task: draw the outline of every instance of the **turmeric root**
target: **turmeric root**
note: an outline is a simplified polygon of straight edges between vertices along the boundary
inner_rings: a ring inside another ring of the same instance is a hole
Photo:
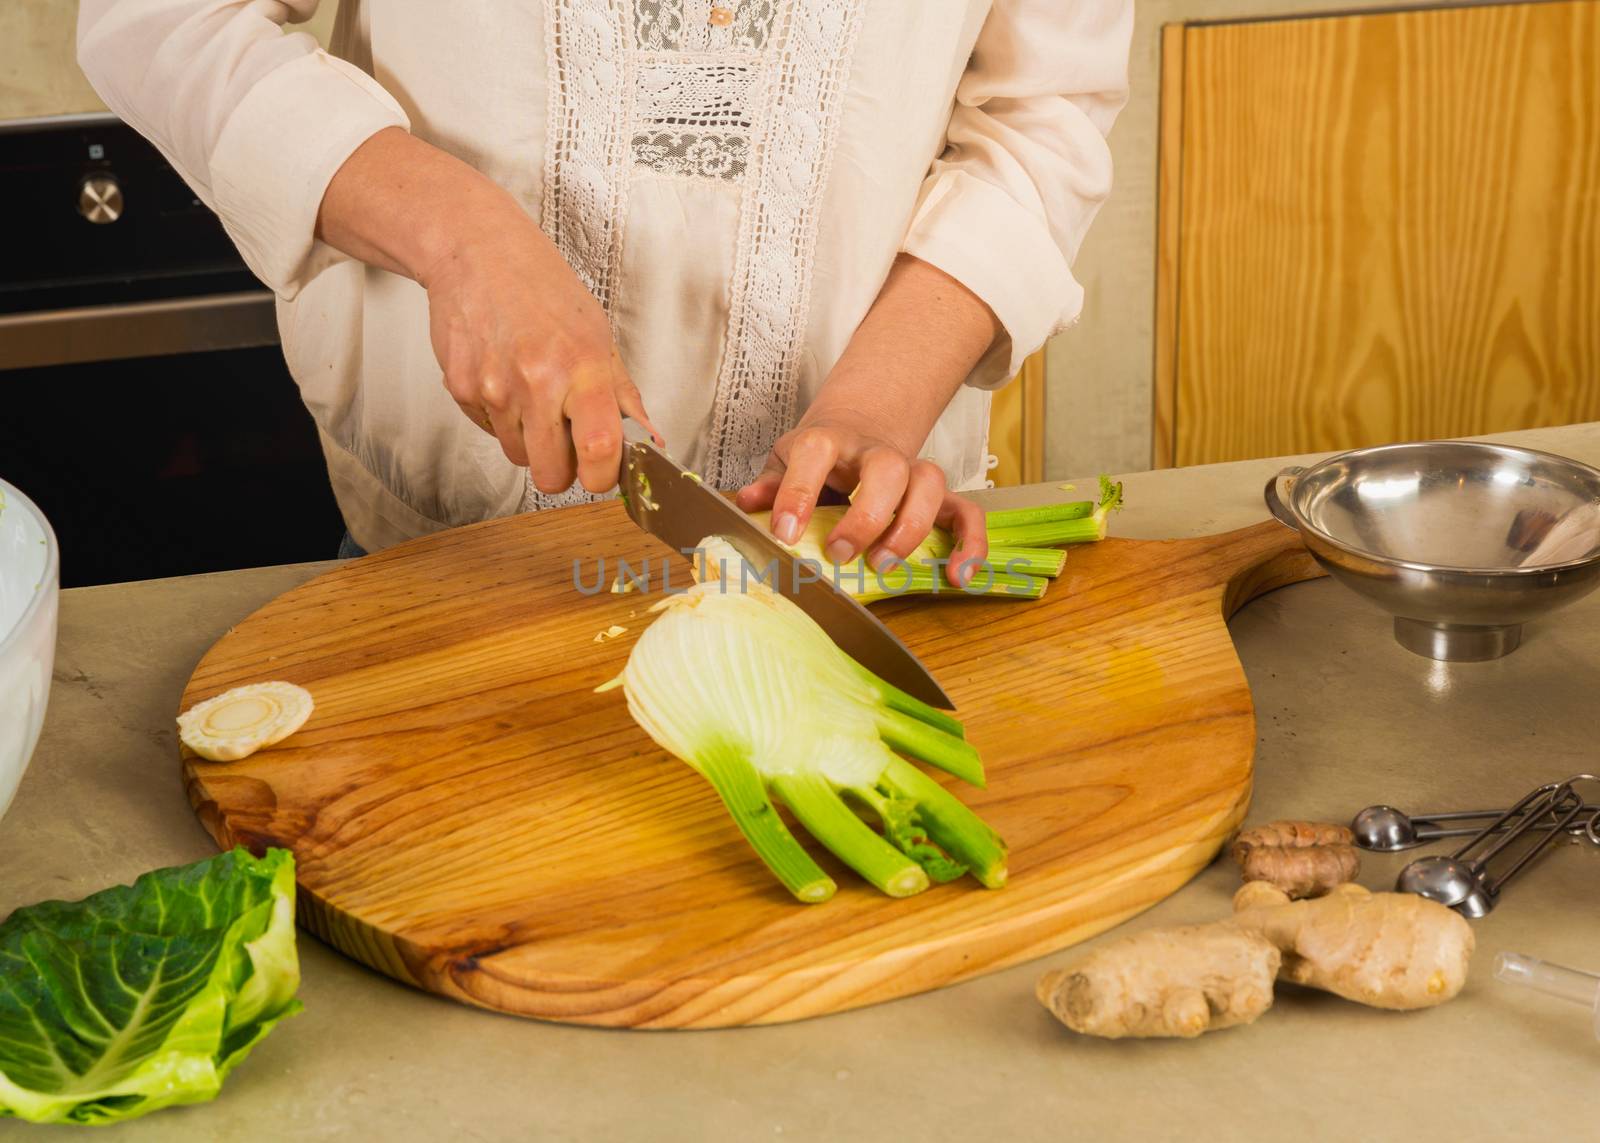
[[[1036,997],[1074,1031],[1109,1038],[1136,1037],[1193,1037],[1210,1030],[1250,1023],[1271,1006],[1273,981],[1280,967],[1280,952],[1268,940],[1226,921],[1206,925],[1151,930],[1119,938],[1089,953],[1070,968],[1047,973],[1037,982]]]
[[[1350,830],[1346,826],[1298,821],[1279,821],[1240,832],[1233,845],[1230,855],[1239,863],[1244,882],[1264,881],[1272,883],[1292,898],[1319,897],[1340,884],[1352,881],[1359,874],[1359,859]]]
[[[1293,902],[1281,891],[1258,881],[1244,885],[1234,897],[1234,923],[1265,938],[1283,953],[1281,978],[1327,991],[1373,1007],[1404,1010],[1434,1006],[1454,998],[1465,984],[1475,937],[1467,920],[1446,906],[1410,893],[1372,893],[1356,884],[1339,885],[1331,894],[1318,900]]]
[[[1149,930],[1106,943],[1063,970],[1050,971],[1039,980],[1035,995],[1064,1023],[1078,1032],[1105,1037],[1196,1036],[1206,1031],[1250,1023],[1273,1004],[1273,979],[1285,979],[1381,1009],[1415,1009],[1441,1004],[1457,995],[1465,983],[1474,937],[1466,920],[1445,906],[1408,893],[1372,893],[1355,884],[1338,885],[1327,897],[1292,902],[1286,892],[1265,882],[1249,882],[1236,893],[1233,918],[1205,925]]]

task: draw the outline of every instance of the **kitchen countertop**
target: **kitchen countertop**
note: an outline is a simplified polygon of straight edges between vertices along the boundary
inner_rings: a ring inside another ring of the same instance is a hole
[[[301,934],[305,1012],[273,1032],[210,1105],[162,1112],[110,1131],[125,1140],[452,1140],[953,1139],[1502,1139],[1592,1137],[1595,1127],[1590,1099],[1600,1055],[1585,1010],[1496,984],[1493,954],[1507,948],[1600,972],[1599,852],[1564,846],[1508,890],[1498,911],[1478,923],[1473,976],[1459,1000],[1434,1011],[1389,1014],[1286,985],[1259,1024],[1186,1041],[1097,1041],[1068,1033],[1032,999],[1034,977],[1072,951],[926,995],[788,1026],[688,1033],[608,1031],[544,1024],[478,1011],[402,987]],[[1255,697],[1259,734],[1254,822],[1289,816],[1341,820],[1373,801],[1421,811],[1508,804],[1534,785],[1595,767],[1594,688],[1600,677],[1600,593],[1529,629],[1522,649],[1495,663],[1446,665],[1415,657],[1393,643],[1388,618],[1327,579],[1280,590],[1249,605],[1230,624]],[[76,898],[156,867],[197,860],[215,851],[184,800],[172,718],[191,667],[232,622],[330,565],[309,564],[64,591],[54,686],[40,747],[0,832],[0,914],[44,897]],[[1131,475],[1116,535],[1171,538],[1225,530],[1264,518],[1259,489],[1282,461],[1256,461]],[[1121,931],[1225,915],[1238,873],[1224,862]],[[1600,464],[1600,423],[1499,436]],[[1405,857],[1366,856],[1361,881],[1387,889]],[[1051,485],[992,494],[1012,504],[1058,493]]]

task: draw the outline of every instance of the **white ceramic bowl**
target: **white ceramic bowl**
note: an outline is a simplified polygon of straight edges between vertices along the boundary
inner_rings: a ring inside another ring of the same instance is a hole
[[[38,739],[49,695],[55,647],[59,588],[59,551],[54,533],[38,508],[10,484],[0,479],[0,817],[8,809]]]

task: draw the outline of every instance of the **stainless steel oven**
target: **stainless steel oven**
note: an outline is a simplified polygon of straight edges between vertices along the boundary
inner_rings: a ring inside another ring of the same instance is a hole
[[[152,146],[112,116],[97,115],[0,122],[0,474],[27,492],[49,516],[61,542],[64,587],[332,557],[342,531],[313,426],[278,350],[272,295],[251,276],[218,222]]]

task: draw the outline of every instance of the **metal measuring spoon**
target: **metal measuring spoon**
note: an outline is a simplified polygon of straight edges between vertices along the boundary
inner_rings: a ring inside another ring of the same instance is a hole
[[[1480,826],[1453,826],[1437,824],[1444,822],[1487,821],[1504,816],[1504,810],[1470,811],[1426,815],[1413,818],[1391,806],[1380,804],[1365,808],[1356,815],[1351,824],[1355,844],[1363,849],[1379,852],[1397,852],[1416,847],[1441,838],[1467,836],[1479,831]]]
[[[1365,808],[1353,818],[1350,826],[1356,846],[1368,851],[1392,853],[1414,848],[1439,839],[1469,836],[1480,831],[1482,825],[1448,825],[1439,823],[1484,822],[1505,817],[1506,810],[1468,811],[1423,815],[1414,818],[1391,806],[1380,804]],[[1600,807],[1585,807],[1596,812],[1588,825],[1600,832]],[[1583,833],[1583,825],[1578,825],[1569,832]],[[1591,839],[1600,845],[1600,838],[1591,834]],[[1536,829],[1547,829],[1549,825],[1539,824]],[[1556,788],[1553,784],[1542,789],[1547,791]]]
[[[1401,871],[1395,888],[1434,900],[1472,918],[1484,917],[1493,909],[1502,889],[1563,834],[1591,832],[1594,824],[1593,810],[1573,789],[1579,782],[1600,782],[1594,774],[1578,774],[1562,782],[1538,787],[1477,832],[1466,844],[1448,856],[1433,855],[1413,861]],[[1503,872],[1490,873],[1491,863],[1524,835],[1543,831],[1544,836],[1522,849]]]
[[[1457,910],[1467,916],[1477,918],[1487,915],[1494,905],[1494,894],[1483,884],[1482,871],[1471,863],[1449,856],[1436,855],[1421,858],[1409,864],[1402,871],[1396,883],[1396,891],[1413,893]]]

